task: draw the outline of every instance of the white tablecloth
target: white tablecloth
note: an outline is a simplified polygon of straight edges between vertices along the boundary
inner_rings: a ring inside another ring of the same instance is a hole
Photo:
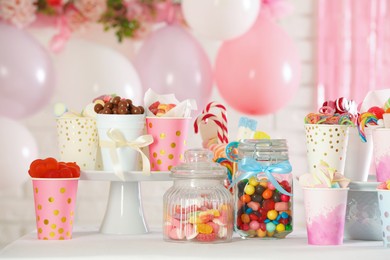
[[[72,240],[56,241],[48,241],[38,240],[35,233],[29,234],[6,246],[0,253],[0,259],[35,259],[39,258],[54,259],[70,258],[75,259],[108,259],[112,260],[121,259],[184,259],[188,260],[195,259],[209,260],[222,259],[262,259],[277,260],[281,259],[318,260],[351,259],[356,260],[360,259],[371,260],[390,259],[390,248],[384,248],[381,241],[346,241],[340,246],[316,246],[308,245],[305,230],[297,230],[290,234],[287,238],[279,240],[267,240],[253,239],[243,240],[236,236],[231,243],[214,244],[176,243],[163,241],[161,232],[152,232],[140,235],[106,235],[92,229],[74,231]]]

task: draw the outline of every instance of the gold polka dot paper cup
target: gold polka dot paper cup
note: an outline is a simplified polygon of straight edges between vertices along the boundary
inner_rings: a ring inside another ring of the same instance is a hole
[[[184,161],[184,154],[188,133],[188,129],[191,118],[154,117],[146,117],[147,133],[153,136],[154,142],[149,147],[149,157],[152,171],[169,171],[174,166]]]
[[[82,117],[72,117],[70,118],[57,118],[57,127],[58,143],[60,154],[60,160],[63,161],[76,162],[82,170],[96,170],[102,167],[98,154],[99,150],[98,149],[99,142],[96,124],[96,120],[92,118]]]
[[[44,178],[32,178],[36,219],[37,235],[40,240],[67,240],[72,238],[72,231],[74,219],[78,182],[79,178],[67,178],[69,179],[61,178],[56,179]]]
[[[380,214],[382,227],[382,235],[383,243],[384,247],[390,248],[390,190],[377,189]]]
[[[345,125],[336,125],[314,124],[305,124],[306,146],[310,173],[314,173],[318,164],[322,160],[328,163],[329,166],[336,169],[339,173],[344,174],[348,141],[349,126]]]

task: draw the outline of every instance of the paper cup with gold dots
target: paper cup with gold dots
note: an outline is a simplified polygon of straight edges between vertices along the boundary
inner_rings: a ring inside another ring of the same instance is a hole
[[[147,133],[153,136],[154,142],[149,147],[149,157],[152,171],[169,171],[174,166],[184,161],[184,154],[188,133],[188,129],[191,118],[156,117],[146,117],[147,129]]]
[[[383,243],[384,247],[389,247],[390,249],[390,190],[378,189],[377,190],[380,214],[381,218],[382,230],[382,235]]]
[[[322,160],[328,163],[331,168],[335,168],[339,173],[344,174],[348,141],[349,126],[345,125],[337,125],[315,124],[305,124],[306,143],[308,163],[309,163],[309,169],[310,173],[314,173],[318,164]]]
[[[75,210],[78,182],[79,178],[67,178],[69,179],[61,178],[56,179],[44,178],[32,178],[33,189],[36,218],[37,235],[40,240],[67,240],[72,238],[72,232]]]
[[[82,117],[70,117],[66,118],[57,118],[57,125],[58,143],[60,155],[60,160],[63,161],[76,162],[82,170],[96,170],[101,169],[101,160],[98,154],[99,150],[98,149],[99,145],[98,134],[96,125],[96,121],[94,118]]]

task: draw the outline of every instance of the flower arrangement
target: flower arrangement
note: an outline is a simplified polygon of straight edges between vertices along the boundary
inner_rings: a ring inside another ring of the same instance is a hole
[[[145,36],[152,24],[163,21],[166,13],[173,9],[180,14],[179,1],[169,0],[0,0],[0,20],[11,24],[19,28],[25,28],[40,20],[48,21],[59,27],[59,32],[58,36],[64,40],[68,38],[72,32],[85,28],[90,23],[101,23],[106,31],[114,29],[119,42],[126,38],[140,39]]]

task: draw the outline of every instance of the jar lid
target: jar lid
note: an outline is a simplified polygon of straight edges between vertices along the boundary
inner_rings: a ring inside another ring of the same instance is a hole
[[[199,178],[214,179],[223,179],[227,177],[227,168],[217,163],[213,162],[213,152],[206,149],[199,148],[197,149],[190,149],[186,151],[184,155],[185,159],[185,162],[176,166],[171,169],[171,177],[176,178],[194,178],[201,179]]]
[[[238,142],[234,142],[229,144],[227,150],[227,154],[229,158],[234,161],[240,160],[246,157],[251,157],[259,161],[266,161],[275,162],[288,160],[288,149],[286,139],[243,139]]]

